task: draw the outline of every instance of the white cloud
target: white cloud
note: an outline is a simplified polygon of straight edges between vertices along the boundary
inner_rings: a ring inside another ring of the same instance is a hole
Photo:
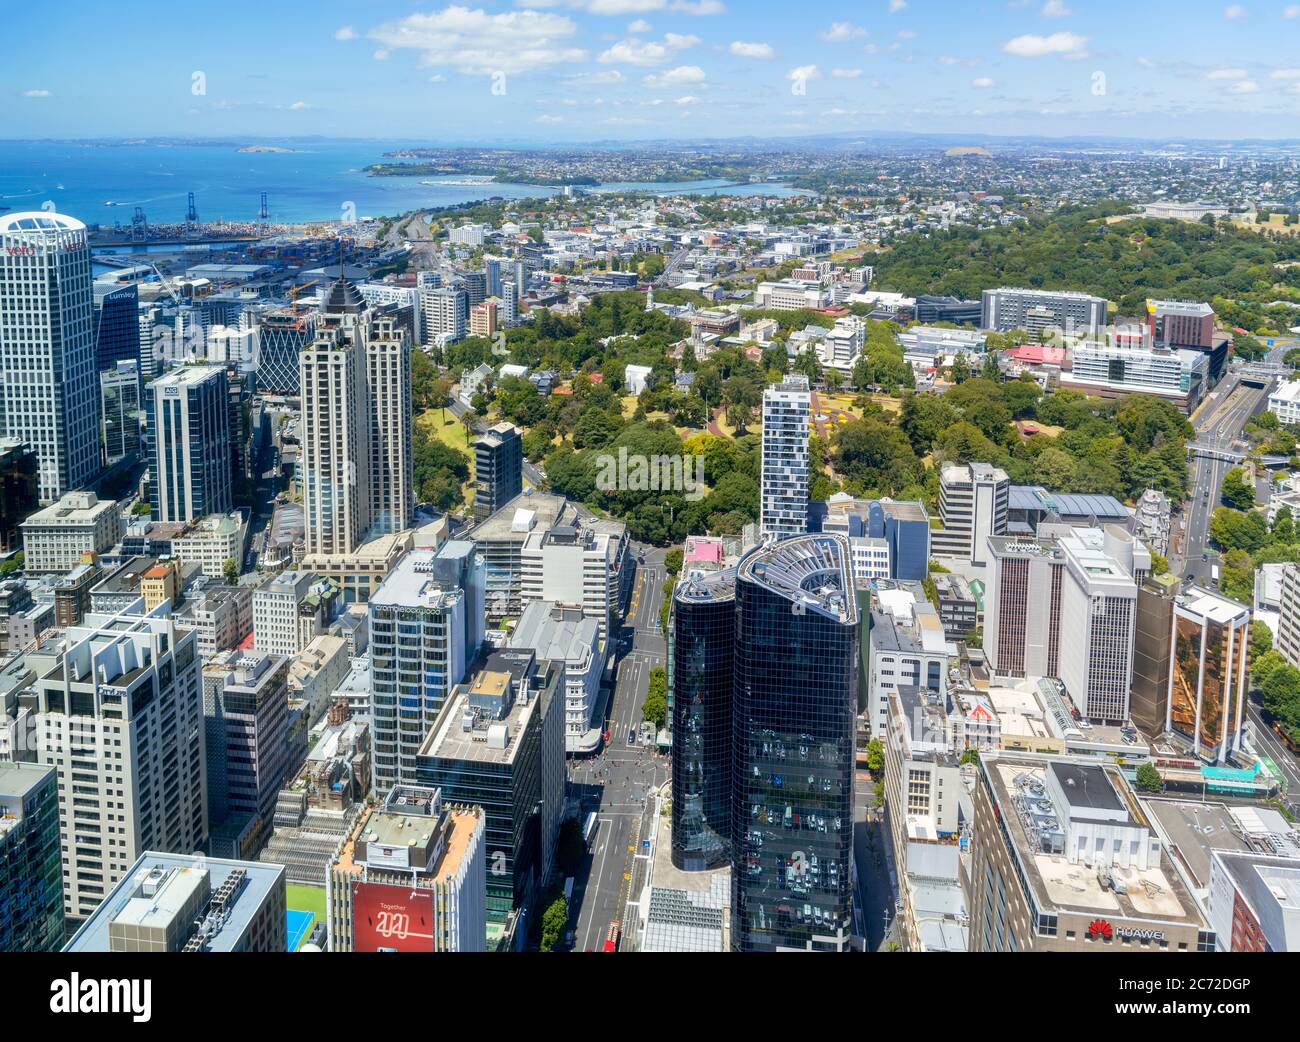
[[[450,66],[465,74],[519,73],[586,59],[585,51],[568,43],[578,27],[566,16],[529,10],[490,15],[484,11],[453,4],[439,12],[417,13],[385,23],[369,32],[371,38],[391,49],[407,49],[419,51],[421,64],[428,66]]]
[[[1233,81],[1244,80],[1248,78],[1249,74],[1247,70],[1240,68],[1221,67],[1210,71],[1206,75],[1206,79],[1217,81]]]
[[[581,10],[594,15],[621,16],[661,11],[666,11],[693,16],[721,15],[727,10],[721,0],[515,0],[515,6],[532,9],[566,7],[572,9]]]
[[[1040,57],[1050,55],[1066,55],[1081,54],[1087,43],[1087,37],[1068,32],[1058,32],[1046,36],[1035,34],[1026,34],[1016,37],[1004,44],[1003,51],[1009,54],[1022,57]]]
[[[682,65],[666,71],[661,74],[651,74],[644,77],[642,81],[643,85],[650,89],[661,89],[705,82],[706,74],[703,69],[698,66],[692,66]]]
[[[1293,80],[1300,79],[1300,68],[1279,68],[1270,73],[1270,78],[1276,80]]]
[[[591,85],[602,85],[619,83],[624,79],[623,75],[617,68],[595,72],[575,74],[566,78],[568,82]]]
[[[737,56],[760,59],[770,59],[774,57],[776,52],[770,44],[759,42],[753,42],[733,41],[729,47],[730,53]]]
[[[631,38],[618,42],[600,55],[598,60],[602,63],[628,64],[642,66],[651,66],[663,64],[670,59],[675,52],[693,47],[699,44],[699,38],[692,35],[668,33],[661,42]]]
[[[439,73],[433,75],[428,78],[428,82],[433,83],[441,83],[446,81],[446,77]]]
[[[700,99],[698,97],[691,95],[676,98],[675,104],[682,106],[686,106],[699,103]]]
[[[1231,20],[1236,20],[1246,17],[1248,13],[1247,8],[1241,4],[1231,4],[1225,8],[1223,13],[1225,18]]]
[[[907,7],[907,0],[890,0],[889,5],[889,11],[891,14],[901,11]]]
[[[726,10],[725,5],[719,0],[676,0],[670,5],[669,10],[695,16],[710,16],[724,14]]]
[[[1073,16],[1074,12],[1061,0],[1047,0],[1041,11],[1042,17],[1056,18]]]
[[[537,117],[535,123],[548,125],[561,124],[565,122],[564,118],[559,116],[548,114],[544,114]]]
[[[1293,19],[1300,18],[1300,4],[1290,4],[1284,10],[1283,17],[1287,19]]]
[[[978,89],[987,89],[996,86],[996,81],[988,77],[979,77],[971,80],[971,86]]]
[[[358,35],[353,27],[349,25],[340,28],[334,33],[334,38],[339,41],[349,41],[357,39]]]
[[[311,109],[312,107],[309,103],[300,100],[292,103],[289,107],[291,111],[302,111]]]
[[[23,98],[47,98],[52,97],[52,92],[46,89],[30,89],[22,92]]]
[[[915,38],[918,34],[912,30],[904,29],[898,31],[897,36],[899,39],[906,40]]]
[[[1231,94],[1251,94],[1259,91],[1258,84],[1250,80],[1242,80],[1232,84],[1229,89]]]
[[[791,69],[786,78],[792,81],[812,81],[819,80],[823,77],[820,70],[816,63]]]
[[[830,28],[821,34],[823,40],[829,42],[845,42],[852,39],[864,37],[869,34],[866,29],[850,22],[834,22]]]
[[[390,56],[391,52],[387,49],[378,49],[374,51],[372,56],[374,61],[386,61]]]
[[[860,68],[834,68],[831,73],[834,78],[847,79],[858,79],[862,74],[863,70]]]
[[[633,35],[649,33],[652,29],[651,23],[643,19],[639,19],[629,24],[627,28],[627,32]]]

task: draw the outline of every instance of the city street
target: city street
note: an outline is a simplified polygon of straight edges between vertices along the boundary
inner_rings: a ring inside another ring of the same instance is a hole
[[[879,951],[895,915],[897,887],[897,878],[892,856],[887,820],[876,807],[875,785],[865,771],[856,771],[855,776],[855,804],[854,857],[856,877],[854,899],[855,930],[865,938],[867,952]]]
[[[666,781],[671,770],[667,756],[659,756],[651,745],[628,745],[629,732],[640,730],[642,704],[648,690],[650,669],[665,665],[666,645],[658,623],[665,579],[663,550],[646,548],[646,561],[641,565],[622,633],[623,639],[631,638],[631,645],[617,665],[614,692],[606,713],[609,740],[594,757],[569,760],[570,795],[582,801],[582,817],[595,810],[599,824],[590,844],[588,861],[575,882],[576,918],[570,921],[575,932],[574,951],[600,950],[611,921],[626,929],[626,904],[644,882],[636,858],[649,834],[650,791]]]

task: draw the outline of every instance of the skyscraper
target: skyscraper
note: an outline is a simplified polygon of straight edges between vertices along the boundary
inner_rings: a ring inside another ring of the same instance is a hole
[[[762,407],[761,493],[759,523],[762,534],[779,537],[801,534],[808,530],[809,486],[809,418],[811,399],[807,377],[789,374],[781,384],[770,387],[764,393]]]
[[[978,566],[989,560],[988,537],[1004,534],[1007,530],[1011,482],[1006,472],[987,463],[964,464],[945,464],[940,471],[939,513],[943,525],[931,534],[931,545],[934,556],[963,558]]]
[[[142,407],[139,369],[137,361],[119,361],[110,369],[103,371],[99,374],[102,408],[102,434],[104,446],[105,464],[110,467],[127,458],[136,459],[140,456],[142,442],[141,429]]]
[[[315,338],[316,315],[296,315],[289,312],[276,312],[263,317],[257,327],[257,364],[255,382],[258,393],[297,395],[300,389],[299,352]]]
[[[672,859],[675,866],[688,872],[709,869],[730,861],[731,823],[732,712],[736,617],[736,572],[734,568],[679,583],[674,592],[672,661],[673,704],[672,795]]]
[[[231,432],[228,382],[223,366],[184,366],[154,380],[146,389],[146,415],[151,453],[151,500],[154,519],[161,522],[186,522],[215,513],[228,513],[233,509]]]
[[[119,285],[112,282],[96,282],[93,287],[94,324],[96,367],[100,373],[112,370],[121,362],[132,362],[139,366],[141,345],[139,313],[139,292],[136,284]]]
[[[1208,761],[1221,763],[1238,750],[1245,716],[1251,620],[1250,608],[1212,591],[1191,585],[1175,598],[1172,635],[1172,657],[1166,729],[1178,732],[1190,740],[1194,752]]]
[[[484,520],[522,493],[522,440],[518,430],[510,423],[501,423],[489,429],[475,444],[475,486],[474,517],[479,520]]]
[[[94,479],[99,471],[99,391],[95,355],[94,321],[90,257],[84,224],[73,218],[52,212],[0,215],[0,408],[0,433],[23,440],[35,450],[40,462],[39,487],[41,500],[48,503]]]
[[[737,951],[813,950],[840,951],[848,946],[852,926],[851,872],[854,793],[854,741],[858,660],[858,616],[847,538],[834,535],[806,535],[756,549],[742,560],[738,572],[733,714],[732,817],[732,939]]]
[[[370,405],[371,535],[383,535],[411,528],[415,500],[412,449],[412,410],[410,356],[411,346],[405,329],[390,315],[375,318],[366,331],[367,395]]]

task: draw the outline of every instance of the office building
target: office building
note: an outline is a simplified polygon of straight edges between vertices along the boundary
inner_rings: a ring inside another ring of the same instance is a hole
[[[721,867],[731,862],[731,826],[734,656],[736,648],[736,570],[731,568],[696,578],[685,579],[674,588],[671,654],[672,664],[672,865],[684,871],[692,872]]]
[[[64,906],[66,915],[77,920],[91,914],[145,850],[196,851],[207,846],[208,832],[201,674],[193,633],[164,616],[119,615],[67,630],[54,649],[42,649],[35,684],[40,733],[39,760],[58,772],[59,812],[64,862]]]
[[[1288,563],[1282,567],[1279,600],[1279,620],[1275,635],[1274,647],[1292,665],[1300,669],[1300,565]]]
[[[137,361],[123,361],[99,375],[102,413],[101,437],[103,441],[105,466],[112,467],[125,460],[133,462],[139,459],[142,446],[141,426],[143,417],[140,379]]]
[[[534,915],[539,915],[544,883],[550,877],[565,798],[564,740],[563,735],[564,668],[561,663],[538,661],[531,650],[511,650],[492,654],[471,683],[460,685],[444,706],[418,753],[417,772],[419,785],[440,789],[445,800],[483,808],[486,826],[485,841],[492,867],[487,877],[487,925],[489,950],[519,946],[526,937]]]
[[[1218,950],[1233,952],[1288,952],[1300,950],[1300,861],[1288,856],[1274,856],[1253,851],[1216,850],[1211,851],[1211,874],[1209,890],[1209,918],[1218,941]]]
[[[0,554],[9,554],[19,548],[20,524],[36,510],[39,503],[38,458],[29,446],[16,439],[0,437]]]
[[[60,950],[64,942],[63,894],[57,781],[54,770],[47,766],[0,761],[0,952],[44,952]]]
[[[986,584],[983,647],[992,670],[1000,677],[1058,677],[1061,640],[1061,593],[1065,579],[1064,554],[1055,540],[1010,536],[995,536],[988,540],[990,560]]]
[[[1148,332],[1153,343],[1166,348],[1188,348],[1203,352],[1213,351],[1215,344],[1214,328],[1216,315],[1208,303],[1198,302],[1148,299],[1146,303]]]
[[[933,605],[928,602],[919,584],[898,584],[879,582],[875,584],[875,599],[879,607],[870,608],[869,667],[865,717],[875,735],[883,735],[887,727],[890,695],[901,687],[914,686],[942,695],[946,692],[949,660],[947,640],[942,622]]]
[[[85,225],[73,218],[51,212],[0,214],[0,345],[0,434],[20,439],[35,451],[39,460],[39,497],[48,503],[94,480],[101,468],[98,442],[99,410],[90,255]]]
[[[974,586],[963,577],[955,574],[940,573],[933,576],[935,595],[935,604],[947,639],[951,641],[965,640],[979,625],[982,615],[982,600]]]
[[[617,565],[620,552],[626,552],[623,542],[609,532],[585,524],[579,527],[558,525],[545,530],[534,529],[528,533],[520,550],[521,586],[521,601],[523,605],[539,600],[578,610],[597,621],[602,642],[607,639],[611,620],[621,600],[620,574]]]
[[[198,653],[204,660],[242,643],[253,632],[252,589],[246,586],[215,585],[202,587],[194,596],[188,598],[188,611],[178,620],[193,628],[196,635]]]
[[[1076,763],[1063,758],[984,752],[978,760],[971,848],[965,879],[971,952],[1092,951],[1206,952],[1215,950],[1216,936],[1118,766]]]
[[[114,370],[124,363],[132,363],[139,372],[141,362],[141,342],[139,314],[139,289],[135,283],[121,284],[114,281],[96,281],[92,287],[96,371],[101,373]]]
[[[924,505],[917,501],[873,500],[858,500],[844,493],[836,493],[827,500],[820,526],[822,532],[843,534],[849,537],[854,559],[856,580],[860,588],[870,578],[886,578],[921,581],[927,577],[930,555],[930,524]],[[883,574],[874,563],[876,555],[881,549],[885,553]],[[872,561],[870,573],[859,568],[860,559]]]
[[[960,882],[958,843],[962,824],[960,808],[965,795],[960,757],[964,750],[954,739],[954,728],[947,712],[948,698],[933,691],[908,685],[890,692],[888,703],[888,725],[883,740],[885,763],[884,785],[895,865],[900,868],[899,896],[902,933],[910,951],[966,951],[968,946],[968,917]]]
[[[500,423],[491,428],[475,442],[475,488],[474,515],[477,520],[484,520],[521,494],[523,490],[522,475],[523,453],[519,430],[509,423]]]
[[[985,565],[989,559],[987,543],[989,537],[1004,534],[1007,530],[1010,479],[1003,470],[984,463],[944,464],[940,472],[939,510],[941,527],[932,532],[930,538],[932,551],[935,556],[960,558],[978,566]]]
[[[146,389],[146,416],[151,454],[150,490],[153,519],[162,522],[186,522],[215,513],[226,513],[233,509],[232,449],[227,377],[221,366],[184,366],[152,382]]]
[[[252,610],[255,645],[257,650],[292,657],[299,653],[312,636],[317,635],[314,631],[305,639],[299,623],[300,608],[309,598],[320,581],[319,577],[308,571],[287,571],[257,588],[252,594]]]
[[[315,340],[316,315],[312,313],[299,315],[288,312],[272,312],[261,317],[256,327],[257,337],[257,364],[255,376],[255,386],[258,393],[292,396],[298,396],[300,387],[299,353]]]
[[[99,500],[93,492],[69,492],[55,503],[29,516],[21,525],[25,558],[24,569],[31,574],[63,573],[74,567],[86,553],[102,554],[117,544],[122,534],[122,518],[116,502]]]
[[[1155,737],[1167,730],[1173,649],[1174,607],[1180,584],[1174,575],[1165,573],[1147,577],[1138,590],[1136,604],[1133,673],[1130,712],[1133,722],[1146,736]]]
[[[1172,657],[1166,727],[1190,741],[1193,753],[1210,762],[1223,763],[1239,750],[1246,709],[1245,700],[1248,683],[1251,615],[1248,606],[1191,584],[1175,598],[1173,614]]]
[[[1135,635],[1137,583],[1150,567],[1150,553],[1130,539],[1124,544],[1115,530],[1077,529],[1058,542],[1065,556],[1065,571],[1061,594],[1059,625],[1065,638],[1059,644],[1059,676],[1079,713],[1089,720],[1122,724],[1128,722]],[[1145,569],[1124,558],[1125,550],[1145,555]]]
[[[1268,410],[1284,425],[1294,425],[1300,423],[1300,380],[1282,380],[1268,397]]]
[[[755,550],[741,560],[736,583],[737,612],[733,702],[732,945],[737,951],[846,950],[852,930],[851,862],[854,813],[854,744],[859,653],[857,608],[846,538],[807,534]]]
[[[1194,350],[1147,346],[1118,340],[1108,342],[1086,341],[1075,344],[1072,350],[1072,369],[1061,374],[1059,386],[1095,397],[1119,399],[1131,394],[1146,394],[1169,401],[1185,414],[1193,411],[1208,388],[1207,355]]]
[[[981,297],[981,329],[995,331],[1023,330],[1031,334],[1048,329],[1058,329],[1075,336],[1095,336],[1107,323],[1107,300],[1081,292],[1031,289],[1001,288],[984,290]]]
[[[765,389],[762,407],[761,485],[759,526],[761,534],[778,538],[807,532],[809,508],[809,427],[811,400],[807,377],[791,374],[782,383]]]
[[[926,324],[945,322],[960,324],[974,324],[980,322],[982,313],[982,301],[966,301],[952,297],[932,295],[921,295],[915,298],[915,317],[918,322]]]
[[[565,608],[549,602],[537,600],[527,605],[509,640],[509,647],[518,650],[530,649],[536,653],[538,659],[562,662],[565,668],[565,754],[590,754],[598,749],[602,740],[601,720],[595,718],[606,658],[601,641],[598,621],[576,608]]]
[[[226,953],[243,952],[282,953],[288,951],[286,880],[283,866],[250,861],[229,860],[196,854],[148,852],[143,853],[66,945],[64,952],[181,953]]]
[[[376,790],[382,792],[394,786],[416,784],[416,755],[454,687],[462,681],[477,655],[483,634],[483,616],[470,617],[474,605],[470,593],[440,567],[436,552],[423,550],[407,553],[369,601],[369,648],[371,661],[373,769]]]
[[[792,311],[824,308],[828,302],[828,293],[819,281],[788,279],[776,282],[764,282],[759,284],[754,293],[754,306],[759,309]]]
[[[209,817],[214,855],[253,856],[269,838],[277,795],[288,771],[288,659],[281,655],[236,651],[224,653],[203,667],[205,735]]]
[[[484,809],[444,803],[439,789],[401,785],[387,792],[381,805],[363,810],[332,860],[327,873],[328,949],[332,952],[482,952],[486,950],[487,847]]]

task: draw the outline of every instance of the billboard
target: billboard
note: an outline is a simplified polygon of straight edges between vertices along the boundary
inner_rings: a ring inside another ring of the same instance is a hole
[[[352,882],[353,947],[355,952],[432,952],[434,948],[434,916],[432,891],[414,889],[410,887],[364,882]]]

